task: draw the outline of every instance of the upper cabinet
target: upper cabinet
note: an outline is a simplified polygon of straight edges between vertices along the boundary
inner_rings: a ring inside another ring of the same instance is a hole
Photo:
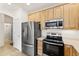
[[[63,18],[63,6],[56,6],[58,7],[54,7],[54,18]]]
[[[34,17],[35,19],[35,14],[33,13],[31,14],[29,14],[28,17],[29,21],[34,21],[35,20]]]
[[[69,15],[70,9],[69,11],[70,5],[71,4],[67,4],[65,5],[64,6],[64,29],[69,29],[70,27],[70,23],[69,25],[70,21],[70,19],[69,21],[70,17],[70,13]]]
[[[63,26],[64,24],[64,29],[71,29],[72,30],[73,29],[78,30],[79,28],[79,4],[74,3],[72,4],[66,4],[54,7],[50,8],[40,11],[33,13],[29,14],[28,17],[30,21],[40,21],[41,23],[41,28],[44,29],[44,24],[46,20],[52,20],[58,18],[62,18],[64,21]]]
[[[41,13],[39,12],[34,12],[36,13],[29,14],[28,17],[29,21],[36,21],[36,22],[40,21],[41,18],[40,17]]]
[[[46,18],[46,10],[44,10],[40,12],[40,16],[41,20],[45,20]]]
[[[40,20],[41,24],[41,29],[44,29],[44,23],[47,17],[46,16],[46,10],[44,10],[39,13],[41,13],[40,16],[41,20],[40,18],[41,22]]]
[[[66,4],[68,5],[64,5],[64,29],[79,29],[79,4]]]
[[[38,22],[40,21],[41,17],[40,18],[41,13],[40,12],[36,12],[35,15],[35,21]]]
[[[48,11],[48,20],[54,19],[54,9],[53,8],[49,8]]]

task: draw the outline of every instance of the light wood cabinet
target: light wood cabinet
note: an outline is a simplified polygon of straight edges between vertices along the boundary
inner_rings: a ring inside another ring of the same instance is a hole
[[[65,44],[64,47],[64,56],[78,56],[78,53],[72,45]]]
[[[40,12],[34,12],[36,13],[29,14],[28,17],[29,21],[32,21],[39,22],[41,18],[40,17]]]
[[[34,21],[34,14],[29,14],[28,17],[29,21]]]
[[[73,50],[73,54],[71,55],[75,56],[79,56],[79,54],[74,47],[71,48],[73,48],[72,52]]]
[[[64,47],[64,55],[67,56],[72,56],[72,46],[70,45],[65,44]]]
[[[43,40],[39,40],[38,38],[37,43],[37,54],[41,56],[43,55]]]
[[[44,29],[45,27],[45,21],[48,20],[55,18],[54,17],[53,9],[51,8],[52,9],[48,9],[41,11],[41,17],[40,15],[41,21],[41,29]]]
[[[49,18],[49,9],[46,9],[45,12],[45,21],[49,19],[48,16]]]
[[[54,8],[54,18],[63,18],[63,6],[58,6]]]
[[[79,29],[79,4],[66,4],[68,5],[64,5],[64,29]]]
[[[46,11],[44,10],[42,11],[41,12],[41,16],[40,14],[41,22],[41,30],[43,30],[45,25],[44,22],[45,24],[46,16]]]
[[[46,19],[47,20],[51,20],[52,18],[52,20],[56,18],[63,18],[64,20],[64,29],[69,29],[73,30],[71,29],[79,30],[79,4],[74,3],[72,4],[68,4],[57,6],[53,8],[54,7],[40,11],[33,13],[29,14],[28,17],[29,21],[36,21],[36,22],[40,21],[41,23],[41,29],[44,29]]]
[[[40,12],[36,12],[35,15],[35,21],[38,22],[41,20],[40,15],[42,14]]]
[[[70,4],[70,28],[73,29],[79,29],[79,24],[77,23],[79,23],[78,19],[79,21],[79,4]]]
[[[53,21],[54,17],[54,10],[55,9],[51,8],[49,9],[48,10],[48,20],[51,20],[52,19]]]
[[[31,13],[33,14],[29,14],[28,17],[29,21],[39,21],[35,19],[37,19],[36,15],[37,17],[37,13]]]
[[[69,25],[70,21],[69,19],[70,13],[69,15],[70,10],[69,12],[70,4],[66,4],[68,5],[64,5],[64,29],[69,29],[70,27],[70,23]]]

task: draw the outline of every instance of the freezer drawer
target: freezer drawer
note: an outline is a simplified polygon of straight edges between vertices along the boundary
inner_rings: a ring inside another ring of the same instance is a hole
[[[25,53],[25,54],[30,56],[34,56],[34,46],[33,45],[23,44],[22,49],[23,53]]]

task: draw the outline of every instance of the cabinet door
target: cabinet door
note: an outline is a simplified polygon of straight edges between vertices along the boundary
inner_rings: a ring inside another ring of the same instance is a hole
[[[49,20],[49,17],[48,19],[49,15],[49,9],[46,9],[45,12],[45,20]]]
[[[64,54],[65,56],[69,56],[70,54],[70,46],[66,45],[65,44],[64,50]]]
[[[78,16],[79,12],[79,4],[66,4],[68,5],[64,5],[64,29],[79,29],[79,14]]]
[[[29,14],[28,17],[29,21],[34,21],[39,22],[40,20],[40,12],[34,12],[36,13]]]
[[[64,49],[64,55],[67,56],[72,56],[72,52],[73,54],[72,50],[72,46],[70,45],[65,44]]]
[[[34,21],[35,19],[35,14],[33,13],[31,14],[29,14],[28,17],[29,21]]]
[[[48,20],[53,20],[54,18],[54,10],[55,9],[51,8],[49,9],[48,10]]]
[[[57,6],[59,7],[55,7],[54,10],[54,18],[63,18],[63,6]]]
[[[69,29],[70,27],[70,23],[69,25],[70,19],[70,4],[66,4],[68,5],[64,5],[64,29]]]
[[[35,14],[34,12],[35,18],[33,19],[37,22],[39,22],[41,18],[40,17],[40,12],[36,12]]]
[[[37,40],[37,54],[42,56],[43,54],[43,41],[41,40]]]
[[[41,16],[40,14],[41,22],[41,29],[44,29],[45,23],[44,25],[46,18],[46,13],[45,12],[47,11],[44,10],[42,11],[41,12]]]
[[[79,4],[70,4],[70,28],[73,29],[78,29],[78,25],[79,21],[78,23],[79,17]]]
[[[42,50],[43,48],[43,44],[42,40],[38,40],[37,44],[38,43],[37,47],[38,45],[38,49]]]
[[[32,15],[30,13],[28,16],[28,20],[31,21],[32,19]]]
[[[79,55],[77,51],[76,51],[74,47],[73,48],[73,56],[78,56]]]

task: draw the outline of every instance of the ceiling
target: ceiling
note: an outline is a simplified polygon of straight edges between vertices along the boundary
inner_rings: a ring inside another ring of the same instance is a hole
[[[27,10],[27,12],[30,12],[42,9],[47,8],[53,6],[59,5],[61,3],[57,4],[59,3],[33,3],[23,9]]]
[[[8,11],[11,12],[12,12],[20,8],[22,8],[27,12],[31,12],[37,10],[39,10],[43,8],[49,8],[47,7],[58,5],[62,3],[30,3],[30,5],[28,5],[25,3],[13,3],[10,5],[7,4],[9,3],[0,3],[0,9],[3,8],[3,9]]]

